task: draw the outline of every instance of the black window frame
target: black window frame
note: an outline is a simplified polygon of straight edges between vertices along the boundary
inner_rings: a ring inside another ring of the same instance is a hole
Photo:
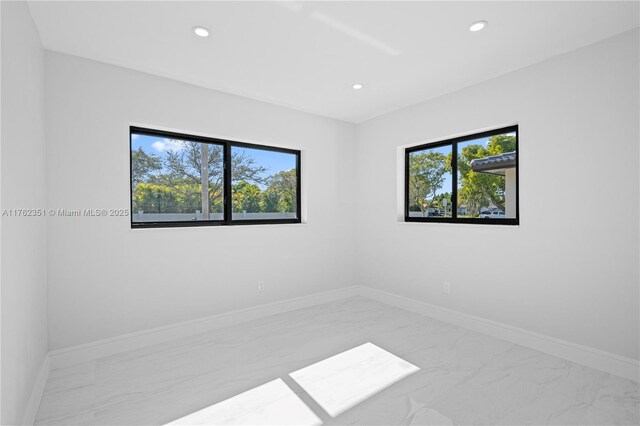
[[[458,137],[405,148],[404,204],[404,222],[419,222],[479,224],[484,225],[519,225],[520,216],[519,205],[519,125],[513,125]],[[516,217],[495,219],[487,218],[457,218],[458,202],[458,143],[465,142],[471,140],[504,134],[507,133],[515,133],[516,139]],[[432,148],[444,147],[442,146],[451,146],[452,152],[452,189],[451,196],[452,208],[451,217],[432,216],[422,217],[409,217],[409,211],[410,204],[409,199],[409,192],[410,154],[414,152]]]
[[[188,227],[217,226],[255,225],[274,224],[289,224],[302,223],[301,212],[301,154],[300,150],[222,139],[135,126],[129,126],[129,154],[130,176],[129,187],[130,209],[130,221],[131,229]],[[132,150],[133,134],[137,134],[185,140],[201,143],[223,145],[223,207],[223,220],[161,221],[149,222],[134,222],[133,217],[133,175]],[[296,155],[296,218],[270,219],[232,219],[232,197],[231,152],[232,147],[257,149]]]

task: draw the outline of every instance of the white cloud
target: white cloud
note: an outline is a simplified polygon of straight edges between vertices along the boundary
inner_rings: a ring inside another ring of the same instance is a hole
[[[182,151],[185,147],[183,141],[175,140],[164,139],[162,140],[157,140],[151,144],[152,148],[158,152],[177,152]]]

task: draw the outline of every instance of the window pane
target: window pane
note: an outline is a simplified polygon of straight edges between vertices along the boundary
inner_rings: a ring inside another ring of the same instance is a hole
[[[215,220],[223,220],[224,203],[223,168],[223,146],[218,144],[208,144],[192,141],[152,135],[131,133],[132,201],[133,208],[132,217],[133,222],[169,222]]]
[[[508,218],[516,218],[516,132],[511,132],[498,135],[480,138],[458,143],[458,201],[457,212],[459,218],[485,218],[498,220]]]
[[[243,147],[231,146],[232,164],[232,220],[258,220],[297,219],[297,193],[298,189],[297,174],[297,154],[285,152]]]
[[[411,152],[409,156],[409,217],[452,217],[452,210],[451,195],[453,186],[451,169],[452,145]]]

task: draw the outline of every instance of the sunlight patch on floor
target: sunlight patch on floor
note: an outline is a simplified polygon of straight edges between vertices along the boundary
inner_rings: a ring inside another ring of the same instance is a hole
[[[272,381],[191,414],[166,424],[167,425],[286,425],[314,426],[321,425],[322,421],[307,406],[280,378]]]
[[[291,373],[290,377],[296,381],[332,418],[338,415],[402,379],[418,371],[419,368],[369,342],[318,362],[312,365]]]

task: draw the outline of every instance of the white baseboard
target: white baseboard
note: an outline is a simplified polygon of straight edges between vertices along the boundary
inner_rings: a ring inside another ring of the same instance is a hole
[[[216,329],[246,322],[272,315],[291,311],[358,295],[358,288],[353,286],[270,303],[194,320],[174,324],[100,340],[90,343],[52,351],[49,354],[52,368],[61,368],[132,350],[134,350],[177,339],[195,335]]]
[[[35,422],[37,414],[47,381],[49,376],[50,366],[50,360],[48,355],[46,355],[42,363],[32,390],[29,400],[28,400],[22,423],[24,425],[33,425]]]
[[[175,324],[101,340],[90,343],[53,351],[49,353],[51,368],[60,368],[132,350],[138,349],[197,334],[278,314],[358,295],[472,330],[530,348],[635,381],[639,381],[640,371],[640,362],[608,352],[574,343],[483,318],[437,306],[366,286],[352,286],[344,288],[295,298]],[[44,388],[45,377],[40,387]]]
[[[514,343],[612,374],[635,381],[639,381],[640,371],[640,362],[636,360],[590,347],[584,346],[494,321],[441,307],[377,289],[363,286],[358,286],[358,293],[363,296],[410,311]]]

